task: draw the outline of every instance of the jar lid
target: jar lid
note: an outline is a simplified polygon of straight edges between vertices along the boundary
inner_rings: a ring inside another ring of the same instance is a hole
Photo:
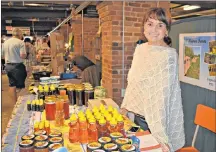
[[[102,137],[97,140],[101,143],[107,143],[111,142],[112,139],[109,137]]]
[[[32,104],[35,104],[37,102],[34,100],[33,99]]]
[[[94,142],[90,143],[87,145],[88,149],[93,150],[101,148],[101,144],[98,142]]]
[[[113,118],[110,120],[110,124],[113,125],[117,125],[117,120],[116,122],[115,118]]]
[[[114,132],[110,134],[110,137],[115,138],[119,138],[123,137],[123,134],[119,132]]]
[[[36,105],[39,105],[40,101],[38,100],[36,100]]]
[[[88,120],[90,124],[96,123],[96,120],[93,118],[91,118]]]
[[[128,144],[130,141],[128,138],[119,138],[115,140],[116,143],[122,145]]]
[[[81,122],[85,122],[86,120],[86,118],[84,117],[79,117],[79,121]]]
[[[107,114],[109,115],[106,115],[106,120],[109,121],[112,119],[112,115],[111,114]]]
[[[28,99],[27,104],[31,104],[31,101],[29,100]]]
[[[66,89],[69,91],[74,91],[76,89],[72,87],[70,87]]]
[[[34,134],[29,134],[31,135],[25,135],[20,138],[23,140],[32,140],[36,137],[35,136]]]
[[[113,107],[112,106],[108,106],[108,112],[112,112],[113,111]]]
[[[43,105],[43,100],[42,102],[41,100],[39,105]]]
[[[109,151],[116,150],[118,148],[117,144],[111,143],[106,144],[104,145],[104,149]]]
[[[50,143],[59,143],[63,142],[63,138],[61,137],[53,137],[49,139]]]
[[[117,122],[123,122],[123,118],[122,115],[118,115],[117,120]]]
[[[59,90],[64,89],[65,89],[65,86],[59,86],[58,88]]]
[[[77,88],[74,90],[79,91],[84,91],[84,89],[82,88]]]
[[[39,89],[39,91],[40,93],[44,91],[43,87],[42,89]]]
[[[130,144],[126,144],[120,147],[122,148],[119,148],[123,151],[127,151],[130,152],[131,151],[135,151],[136,149],[134,145]]]
[[[106,152],[102,149],[95,149],[97,150],[93,150],[92,152]]]
[[[62,133],[58,131],[51,131],[51,133],[49,135],[50,138],[55,137],[61,137],[62,135]]]
[[[47,141],[44,141],[40,142],[36,142],[35,145],[35,149],[43,149],[48,147],[48,142]]]
[[[103,118],[102,117],[99,121],[99,124],[103,125],[101,124],[106,124],[106,120]]]
[[[49,92],[49,89],[44,89],[44,92],[47,92],[45,93]]]
[[[49,150],[52,151],[57,149],[61,147],[62,147],[64,146],[60,143],[54,143],[49,145]]]
[[[47,135],[38,135],[40,136],[36,136],[35,139],[37,141],[45,141],[49,138],[48,137]]]
[[[70,118],[70,121],[77,121],[77,117],[76,114],[72,114]]]
[[[92,87],[89,87],[85,88],[85,91],[93,91],[93,88]]]
[[[44,124],[46,126],[44,127],[49,127],[50,126],[50,122],[46,120]]]
[[[85,115],[83,111],[79,111],[78,113],[78,117],[85,117]]]
[[[53,100],[49,99],[50,100],[45,100],[45,104],[54,104],[55,102]]]
[[[41,135],[45,135],[46,133],[46,131],[44,130],[39,130],[34,133],[36,136]],[[40,122],[39,124],[41,124]]]
[[[24,140],[20,142],[19,145],[21,147],[29,147],[33,146],[34,142],[33,140]]]

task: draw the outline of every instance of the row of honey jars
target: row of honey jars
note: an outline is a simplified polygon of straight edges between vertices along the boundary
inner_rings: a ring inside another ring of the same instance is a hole
[[[87,88],[82,87],[78,87],[74,88],[70,87],[71,88],[67,88],[67,92],[70,100],[71,105],[75,105],[76,104],[78,106],[84,106],[82,105],[88,106],[88,100],[90,99],[94,99],[94,89],[91,87],[85,87]]]

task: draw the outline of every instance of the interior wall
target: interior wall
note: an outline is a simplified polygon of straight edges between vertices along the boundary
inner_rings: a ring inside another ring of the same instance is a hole
[[[196,109],[197,104],[203,104],[211,107],[215,109],[216,107],[216,92],[214,91],[209,90],[196,86],[181,82],[182,96],[183,100],[183,104],[185,128],[186,140],[186,146],[191,146],[192,140],[194,134],[195,128],[194,120]],[[177,51],[179,51],[179,34],[182,33],[196,33],[211,32],[215,32],[216,30],[216,17],[214,16],[206,16],[204,17],[199,17],[191,19],[187,19],[177,22],[173,23],[170,34],[169,34],[172,39],[172,47],[176,48]],[[196,141],[195,146],[199,151],[204,152],[215,152],[216,148],[216,135],[212,132],[208,130],[201,127],[200,127]]]

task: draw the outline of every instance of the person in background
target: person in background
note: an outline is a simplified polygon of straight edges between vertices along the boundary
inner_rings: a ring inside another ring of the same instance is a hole
[[[35,50],[36,51],[34,46],[32,45],[31,40],[30,38],[26,38],[24,39],[26,51],[27,55],[25,61],[24,61],[27,71],[30,71],[31,65],[32,67],[35,63],[36,58],[36,54]]]
[[[25,81],[27,74],[25,66],[23,63],[23,59],[27,58],[26,57],[26,51],[24,42],[21,40],[23,36],[22,33],[22,31],[18,28],[14,28],[12,32],[12,38],[9,39],[4,42],[3,51],[2,49],[5,59],[6,65],[5,69],[9,80],[9,92],[12,99],[15,103],[17,100],[17,92],[15,91],[20,91],[20,89],[25,88]]]
[[[99,73],[95,64],[86,57],[84,56],[75,56],[72,60],[72,65],[74,65],[82,71],[81,75],[82,81],[82,82],[86,82],[90,83],[93,87],[99,86],[100,84],[100,82]]]
[[[35,35],[33,36],[32,45],[35,46],[37,39]]]
[[[48,38],[47,37],[43,37],[42,40],[42,49],[49,49],[50,47],[48,44]]]
[[[123,101],[120,110],[122,114],[127,115],[129,111],[135,114],[135,123],[145,130],[149,130],[161,145],[163,152],[167,152],[169,151],[173,152],[183,147],[185,143],[185,141],[183,111],[181,93],[180,84],[178,76],[178,56],[176,50],[170,47],[171,43],[171,39],[167,36],[171,26],[171,18],[168,12],[161,8],[152,8],[145,14],[142,27],[143,29],[143,33],[147,41],[147,42],[137,46],[133,56],[132,66],[128,74],[128,83]]]
[[[49,47],[50,48],[51,48],[50,39],[49,35],[46,35],[47,40],[47,44]]]
[[[5,61],[3,52],[1,52],[1,70],[3,74],[4,73],[5,67]],[[2,37],[1,40],[1,51],[3,50],[4,39]]]

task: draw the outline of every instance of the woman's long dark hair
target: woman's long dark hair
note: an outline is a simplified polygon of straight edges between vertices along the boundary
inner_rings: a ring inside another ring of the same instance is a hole
[[[151,18],[156,19],[164,23],[165,24],[168,31],[169,32],[171,28],[171,18],[170,13],[166,12],[165,9],[161,8],[152,8],[144,15],[142,24],[141,29],[141,35],[140,39],[144,41],[145,42],[147,42],[148,41],[145,36],[144,33],[144,25],[150,17]],[[167,45],[171,46],[172,41],[170,37],[168,35],[164,37],[164,41]]]

